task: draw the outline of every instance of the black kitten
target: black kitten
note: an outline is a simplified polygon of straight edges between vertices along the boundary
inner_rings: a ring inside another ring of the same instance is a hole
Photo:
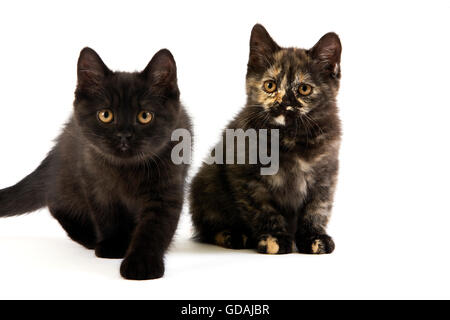
[[[170,52],[164,49],[157,53],[141,73],[111,72],[94,50],[86,48],[81,51],[78,63],[78,82],[75,94],[74,113],[54,147],[36,170],[14,186],[0,190],[0,217],[18,215],[48,206],[51,213],[59,222],[73,240],[90,249],[95,249],[96,256],[104,258],[125,258],[121,266],[121,275],[128,279],[150,279],[162,277],[164,273],[163,257],[176,229],[183,201],[185,176],[188,168],[186,164],[176,165],[171,161],[171,150],[175,143],[171,141],[171,132],[177,128],[191,129],[190,120],[179,100],[175,62]]]
[[[231,129],[279,129],[279,171],[273,175],[260,175],[262,165],[240,164],[204,164],[193,181],[190,194],[191,211],[198,238],[203,241],[231,248],[255,248],[262,253],[279,254],[292,252],[294,242],[301,253],[331,253],[334,249],[334,243],[325,230],[331,211],[338,170],[338,155],[341,131],[336,104],[336,96],[339,88],[341,44],[337,34],[328,33],[310,50],[294,48],[282,48],[274,42],[262,25],[256,25],[252,30],[247,77],[247,105],[226,128]]]

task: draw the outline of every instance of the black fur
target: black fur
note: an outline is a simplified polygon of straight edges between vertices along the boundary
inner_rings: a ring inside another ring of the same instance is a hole
[[[190,120],[179,100],[175,62],[168,49],[157,52],[144,71],[131,73],[112,72],[92,49],[86,48],[81,51],[78,63],[78,82],[75,95],[74,114],[66,125],[55,146],[37,169],[16,185],[0,191],[0,216],[5,217],[26,213],[46,206],[73,240],[90,249],[95,249],[96,256],[106,258],[124,258],[120,271],[122,276],[129,279],[149,279],[162,277],[164,273],[163,256],[170,243],[176,228],[182,206],[187,165],[175,165],[171,160],[171,150],[176,142],[171,142],[171,132],[177,128],[191,129]],[[114,114],[114,120],[110,123],[103,123],[97,114],[105,108]],[[148,124],[142,124],[136,119],[141,110],[150,112],[154,119]]]

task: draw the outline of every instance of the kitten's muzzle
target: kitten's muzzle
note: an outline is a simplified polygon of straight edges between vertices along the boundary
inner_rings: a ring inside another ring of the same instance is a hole
[[[121,132],[117,133],[117,135],[120,139],[119,149],[123,152],[124,152],[128,151],[131,147],[130,146],[130,139],[131,139],[133,135],[131,132],[127,131],[123,132]]]
[[[274,110],[277,116],[281,114],[288,115],[293,113],[297,113],[301,108],[302,106],[298,104],[279,104]]]
[[[127,144],[120,144],[119,148],[122,152],[126,152],[126,151],[130,150],[130,146]]]

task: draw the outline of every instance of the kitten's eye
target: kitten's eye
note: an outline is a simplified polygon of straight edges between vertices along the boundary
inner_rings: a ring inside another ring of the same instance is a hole
[[[312,92],[312,87],[310,85],[306,84],[302,84],[300,85],[298,90],[301,95],[306,96],[310,95]]]
[[[138,121],[142,124],[147,124],[151,122],[153,118],[153,116],[151,112],[145,111],[141,111],[138,115]]]
[[[112,122],[114,118],[113,113],[112,111],[108,109],[104,109],[104,110],[99,111],[97,115],[99,120],[104,123],[110,123]]]
[[[269,80],[264,82],[264,90],[268,93],[273,93],[277,88],[277,86],[275,82],[271,80]]]

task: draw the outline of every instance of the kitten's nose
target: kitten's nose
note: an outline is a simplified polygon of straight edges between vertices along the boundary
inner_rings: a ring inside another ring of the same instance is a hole
[[[117,135],[122,141],[126,141],[130,139],[132,137],[132,133],[128,131],[123,131],[125,132],[118,132]]]

